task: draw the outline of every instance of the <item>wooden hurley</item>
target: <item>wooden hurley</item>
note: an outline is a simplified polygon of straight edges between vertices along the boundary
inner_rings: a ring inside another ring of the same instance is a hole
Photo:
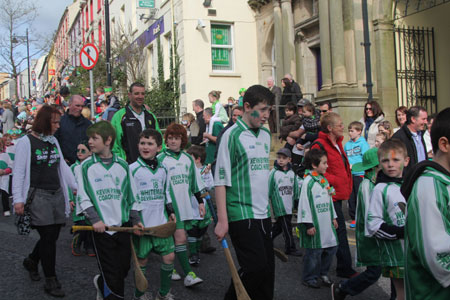
[[[106,226],[106,231],[126,232],[131,233],[135,231],[141,231],[145,235],[149,235],[164,238],[169,237],[173,235],[176,229],[176,222],[170,221],[164,224],[152,227],[148,227],[141,230],[131,227],[126,227]],[[73,232],[80,231],[94,231],[93,226],[83,226],[74,225],[72,228]]]
[[[137,256],[135,250],[132,236],[130,236],[132,259],[134,263],[134,267],[135,283],[137,290],[138,290],[143,293],[147,290],[148,286],[148,282],[140,267]]]

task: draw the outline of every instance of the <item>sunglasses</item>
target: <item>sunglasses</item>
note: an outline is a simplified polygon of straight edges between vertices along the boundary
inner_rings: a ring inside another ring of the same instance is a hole
[[[372,110],[372,108],[370,107],[368,107],[364,109],[367,110],[365,111]]]
[[[327,110],[319,110],[323,113],[327,113],[329,111]]]
[[[85,154],[88,152],[84,149],[77,149],[77,153]]]

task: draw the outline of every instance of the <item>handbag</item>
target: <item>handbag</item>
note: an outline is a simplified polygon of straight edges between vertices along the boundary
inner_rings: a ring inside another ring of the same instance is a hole
[[[15,223],[17,227],[18,233],[20,235],[29,235],[29,234],[31,230],[31,216],[30,207],[36,191],[36,188],[32,188],[32,190],[28,197],[24,207],[24,211],[23,215],[16,215]]]

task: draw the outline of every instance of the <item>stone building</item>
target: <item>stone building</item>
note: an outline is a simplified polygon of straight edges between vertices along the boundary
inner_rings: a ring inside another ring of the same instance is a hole
[[[411,106],[417,104],[427,106],[429,111],[434,112],[450,105],[450,85],[444,83],[450,74],[448,49],[450,45],[450,38],[447,33],[450,25],[450,19],[446,16],[450,11],[450,0],[425,1],[414,0],[251,0],[247,2],[256,14],[259,82],[264,82],[268,76],[273,76],[279,85],[284,74],[291,73],[306,94],[311,93],[317,102],[330,100],[346,122],[359,119],[363,114],[364,103],[371,97],[379,101],[387,117],[392,120],[395,108],[401,105]]]

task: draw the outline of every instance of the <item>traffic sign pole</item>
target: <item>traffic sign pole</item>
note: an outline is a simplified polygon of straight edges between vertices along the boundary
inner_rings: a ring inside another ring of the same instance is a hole
[[[90,89],[91,107],[91,118],[94,118],[95,114],[94,113],[94,86],[93,73],[92,69],[89,70],[90,84]]]

